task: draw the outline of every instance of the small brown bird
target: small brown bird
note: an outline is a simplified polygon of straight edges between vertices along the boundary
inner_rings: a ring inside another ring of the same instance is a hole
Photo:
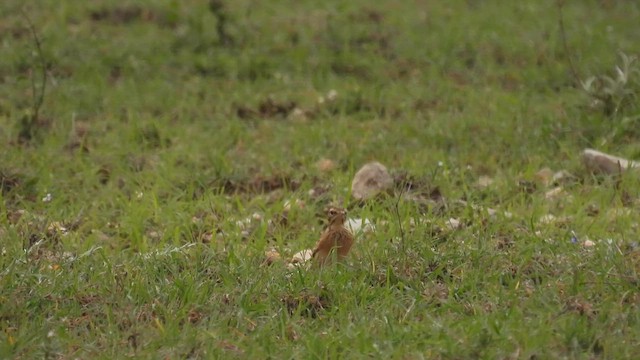
[[[353,244],[354,240],[352,233],[343,226],[346,219],[346,210],[339,208],[331,207],[328,211],[329,224],[321,236],[312,254],[312,258],[315,259],[316,264],[321,266],[330,263],[332,255],[334,248],[337,253],[338,260],[344,259],[348,254]]]

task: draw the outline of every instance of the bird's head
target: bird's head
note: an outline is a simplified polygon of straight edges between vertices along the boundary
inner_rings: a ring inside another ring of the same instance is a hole
[[[328,219],[330,224],[333,225],[337,224],[340,225],[344,224],[346,220],[347,211],[345,209],[334,207],[330,207],[327,211]]]

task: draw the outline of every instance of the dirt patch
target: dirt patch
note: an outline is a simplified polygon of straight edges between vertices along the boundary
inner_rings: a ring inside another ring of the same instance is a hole
[[[350,76],[358,79],[365,80],[371,80],[373,77],[370,70],[367,66],[350,63],[344,61],[340,61],[336,60],[331,63],[330,66],[332,72],[339,76]]]
[[[0,189],[3,196],[7,199],[23,198],[31,201],[35,201],[35,186],[37,182],[37,178],[30,177],[21,173],[9,170],[0,170]]]
[[[24,175],[5,171],[0,171],[0,188],[3,195],[5,195],[14,189],[18,187],[23,183],[25,179]]]
[[[323,291],[318,294],[314,294],[307,291],[297,295],[286,294],[280,299],[285,306],[290,314],[300,313],[305,316],[316,318],[322,310],[329,308],[329,299],[327,294]]]
[[[114,8],[104,8],[91,11],[89,15],[92,21],[97,21],[106,22],[114,24],[127,24],[136,21],[144,20],[149,21],[154,20],[157,16],[153,11],[139,7],[140,6],[125,6]]]
[[[382,23],[384,21],[385,17],[384,13],[380,10],[367,8],[364,8],[352,13],[348,16],[351,21],[378,24]]]
[[[237,116],[241,119],[255,119],[260,118],[264,119],[279,118],[287,118],[292,111],[296,108],[296,103],[293,101],[276,101],[268,97],[267,99],[259,103],[256,108],[249,107],[244,105],[235,105],[235,111]]]
[[[221,189],[223,193],[230,195],[232,194],[245,193],[267,193],[284,188],[293,191],[297,190],[301,184],[301,180],[292,178],[288,175],[273,175],[269,176],[257,175],[250,179],[239,179],[239,180],[227,178],[216,180],[211,183],[209,187]]]
[[[177,24],[177,20],[172,19],[173,17],[153,9],[143,7],[136,5],[131,5],[129,6],[122,6],[110,8],[105,7],[103,8],[93,10],[89,12],[89,17],[92,21],[108,23],[114,25],[124,25],[136,22],[151,22],[163,27],[174,28]]]

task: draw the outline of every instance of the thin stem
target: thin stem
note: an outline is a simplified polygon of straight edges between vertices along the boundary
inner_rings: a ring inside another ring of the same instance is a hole
[[[41,90],[39,96],[37,95],[35,79],[32,73],[31,80],[32,89],[33,105],[33,121],[37,121],[39,117],[39,111],[42,105],[44,100],[44,96],[46,89],[47,77],[46,70],[47,66],[42,52],[42,48],[40,39],[31,20],[25,11],[21,8],[20,10],[27,23],[35,43],[38,56],[42,70]]]
[[[406,182],[403,181],[401,188],[394,206],[395,213],[398,224],[402,246],[403,251],[404,253],[405,247],[405,235],[399,211],[399,202],[401,201],[403,193],[404,193],[406,185]]]
[[[564,0],[557,0],[556,4],[558,9],[558,20],[561,40],[563,44],[564,52],[565,50],[565,55],[568,60],[571,71],[576,85],[580,84],[580,77],[578,72],[573,61],[568,45],[566,37],[566,33],[564,24],[563,13]]]

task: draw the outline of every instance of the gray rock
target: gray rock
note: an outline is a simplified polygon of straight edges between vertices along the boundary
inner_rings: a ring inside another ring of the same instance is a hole
[[[378,162],[371,162],[366,164],[356,173],[352,182],[352,194],[355,199],[360,200],[365,200],[373,197],[383,191],[390,189],[393,185],[393,179],[385,166]]]
[[[627,169],[640,167],[640,163],[629,160],[604,153],[591,149],[585,149],[583,152],[583,158],[585,165],[590,171],[608,174],[617,174],[626,171]]]

